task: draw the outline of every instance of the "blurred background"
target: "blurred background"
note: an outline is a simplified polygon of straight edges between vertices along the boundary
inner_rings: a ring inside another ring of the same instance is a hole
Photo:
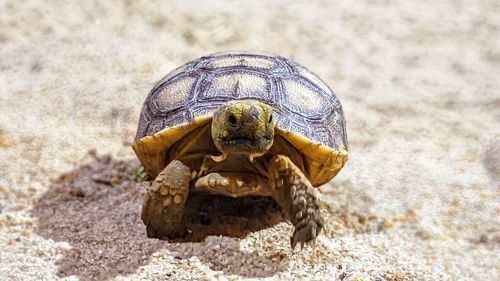
[[[20,1],[0,0],[0,194],[0,274],[14,280],[70,278],[83,279],[129,278],[134,279],[175,278],[179,279],[216,278],[244,279],[253,277],[322,279],[333,276],[347,280],[393,280],[456,279],[499,280],[500,208],[500,92],[500,3],[496,1],[201,1]],[[52,180],[70,171],[83,172],[89,160],[88,150],[110,155],[118,161],[136,161],[130,145],[134,137],[142,103],[155,82],[179,65],[203,55],[226,50],[259,51],[291,58],[318,74],[336,93],[344,107],[351,153],[349,162],[339,176],[321,190],[331,229],[319,241],[316,250],[309,249],[293,256],[286,251],[290,226],[282,224],[239,241],[233,238],[213,237],[206,242],[177,245],[148,241],[138,220],[142,194],[126,196],[107,191],[83,205],[73,197],[59,198]],[[113,220],[96,227],[113,208],[100,215],[79,217],[84,213],[107,209],[110,202],[131,216],[116,220],[135,221],[132,225],[113,228]],[[38,209],[64,213],[56,205],[74,202],[65,210],[75,210],[70,216],[55,216],[55,221],[43,223],[52,217],[36,215]],[[81,228],[92,228],[92,238],[72,239]],[[76,226],[74,232],[67,233],[61,225]],[[375,222],[378,227],[366,227],[366,220]],[[113,240],[105,242],[102,231]],[[275,260],[277,252],[285,257]],[[175,254],[184,251],[182,258]]]

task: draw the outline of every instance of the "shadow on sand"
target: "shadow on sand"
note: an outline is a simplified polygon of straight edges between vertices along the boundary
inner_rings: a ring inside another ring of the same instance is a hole
[[[195,208],[197,202],[216,202],[219,207],[214,208],[205,206],[204,215],[223,217],[229,215],[223,211],[233,208],[240,209],[236,214],[221,220],[222,224],[214,224],[205,217],[191,219],[195,235],[182,242],[171,242],[146,238],[145,227],[140,219],[141,204],[148,183],[137,183],[134,179],[138,166],[137,161],[117,161],[107,157],[95,157],[90,163],[57,178],[47,191],[39,200],[32,211],[32,215],[38,222],[37,233],[46,239],[69,243],[72,249],[65,252],[63,257],[57,261],[59,277],[75,275],[84,280],[103,280],[136,272],[139,267],[149,263],[154,252],[164,249],[172,255],[174,264],[196,255],[200,261],[214,270],[221,270],[228,274],[234,274],[245,277],[269,277],[288,267],[288,260],[277,261],[256,253],[241,251],[238,238],[220,238],[215,237],[208,242],[201,242],[209,235],[225,235],[235,237],[243,237],[250,233],[273,225],[281,221],[281,216],[273,204],[265,204],[251,199],[247,202],[235,200],[221,208],[220,200],[214,197],[207,200],[194,196],[190,207]],[[244,210],[251,209],[248,204],[261,204],[260,211],[250,213]],[[248,266],[227,266],[227,259],[231,259],[231,264],[239,264]],[[266,222],[262,219],[264,213],[271,213]],[[222,210],[222,214],[210,214],[209,212]],[[259,270],[252,269],[250,265],[259,265]]]

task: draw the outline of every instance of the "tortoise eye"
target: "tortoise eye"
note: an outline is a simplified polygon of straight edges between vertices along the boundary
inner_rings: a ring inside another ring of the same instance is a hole
[[[269,118],[268,123],[271,123],[273,120],[273,115],[271,114]]]
[[[237,123],[237,118],[233,115],[232,114],[228,116],[228,122],[232,125],[236,125]]]

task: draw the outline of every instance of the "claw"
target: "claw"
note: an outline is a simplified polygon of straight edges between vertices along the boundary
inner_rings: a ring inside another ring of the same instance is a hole
[[[305,216],[295,224],[295,230],[291,238],[291,242],[292,250],[294,250],[297,243],[301,244],[301,251],[304,247],[304,244],[309,245],[314,245],[314,243],[321,230],[322,226],[321,218],[316,218],[308,216]]]
[[[304,247],[304,242],[298,242],[294,237],[293,235],[291,238],[291,243],[292,253],[295,250],[297,243],[300,245],[300,251],[302,251]]]
[[[211,187],[218,187],[220,186],[225,187],[229,185],[229,181],[225,178],[220,175],[221,174],[214,173],[212,174],[210,174],[208,178],[208,185]]]
[[[316,236],[317,236],[316,226],[312,225],[314,226],[311,226],[310,231],[310,237],[314,239],[312,239],[313,241]]]
[[[314,239],[308,242],[308,246],[312,247],[314,251],[316,244],[316,239]]]
[[[303,215],[302,211],[298,211],[296,214],[296,219],[298,220],[302,218],[303,216]]]
[[[150,191],[155,192],[159,190],[161,186],[160,184],[152,184],[155,182],[151,182],[148,189]]]
[[[165,184],[163,185],[159,188],[161,196],[162,195],[164,195],[164,196],[169,194],[169,191],[171,191],[169,186]]]
[[[296,246],[297,241],[293,238],[295,237],[293,236],[290,237],[291,243],[290,241],[292,250],[293,252]]]
[[[216,181],[214,177],[212,176],[211,175],[208,179],[208,184],[210,187],[214,187],[216,185]]]

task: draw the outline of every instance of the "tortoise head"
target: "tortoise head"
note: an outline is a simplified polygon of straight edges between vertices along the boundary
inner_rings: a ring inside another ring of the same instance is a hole
[[[274,132],[274,124],[272,108],[268,105],[258,101],[250,100],[231,101],[222,106],[214,113],[213,118],[211,131],[214,142],[217,148],[223,155],[234,154],[247,154],[250,158],[265,154],[273,144]]]

